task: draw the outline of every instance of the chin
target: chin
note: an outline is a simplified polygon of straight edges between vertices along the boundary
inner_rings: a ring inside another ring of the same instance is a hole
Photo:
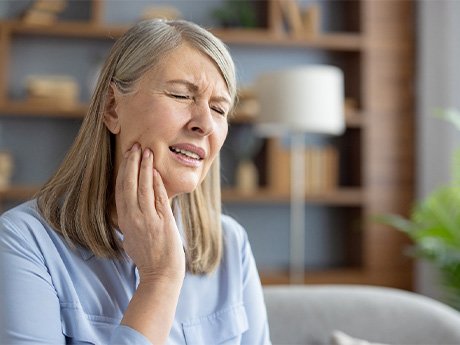
[[[199,183],[196,181],[181,181],[171,184],[166,184],[165,182],[165,185],[169,198],[171,198],[179,195],[193,192],[198,187]]]

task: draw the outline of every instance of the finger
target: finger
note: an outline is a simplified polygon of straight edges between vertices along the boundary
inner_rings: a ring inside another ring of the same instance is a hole
[[[165,218],[169,216],[173,216],[171,207],[169,201],[168,195],[166,190],[161,176],[157,170],[153,169],[153,185],[155,204],[154,202],[155,208],[160,217]]]
[[[140,145],[136,143],[133,146],[126,160],[126,165],[124,170],[124,174],[121,176],[122,180],[122,192],[125,204],[128,210],[139,210],[138,195],[137,197],[138,189],[139,165],[141,156],[141,152]]]
[[[141,212],[145,213],[154,214],[155,212],[154,203],[153,176],[153,155],[150,149],[146,148],[142,155],[142,160],[140,166],[139,178],[138,195],[138,200]]]

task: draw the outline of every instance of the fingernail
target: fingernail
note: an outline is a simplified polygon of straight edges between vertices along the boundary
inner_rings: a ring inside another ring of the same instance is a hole
[[[143,154],[143,158],[148,158],[150,157],[150,153],[151,153],[150,149],[146,148],[145,147]]]
[[[138,143],[135,143],[132,148],[132,151],[136,151],[139,150],[140,146]]]

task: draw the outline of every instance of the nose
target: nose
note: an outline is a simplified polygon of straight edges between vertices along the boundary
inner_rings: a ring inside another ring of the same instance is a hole
[[[206,102],[196,102],[192,107],[191,118],[188,124],[188,128],[195,133],[199,134],[201,136],[206,136],[212,133],[214,129],[213,115],[211,110]]]

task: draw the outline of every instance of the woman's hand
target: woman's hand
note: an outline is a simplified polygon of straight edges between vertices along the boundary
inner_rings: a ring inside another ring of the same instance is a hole
[[[123,160],[119,168],[116,184],[116,202],[118,225],[124,236],[123,246],[126,252],[137,266],[140,278],[140,283],[156,283],[161,282],[165,283],[182,284],[185,273],[185,257],[183,247],[165,188],[160,175],[153,165],[154,156],[151,150],[147,148],[142,151],[140,145],[136,143],[129,151],[124,154]]]

